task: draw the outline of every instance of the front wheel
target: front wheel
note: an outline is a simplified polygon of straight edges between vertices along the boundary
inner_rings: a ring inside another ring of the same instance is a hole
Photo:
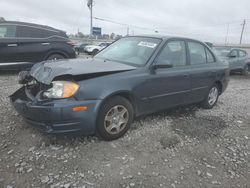
[[[108,99],[102,106],[99,112],[97,120],[97,132],[100,137],[108,141],[117,139],[121,137],[127,132],[130,127],[131,123],[132,123],[134,114],[132,104],[126,99],[122,97],[116,96],[115,97]]]
[[[246,65],[244,68],[244,71],[243,69],[242,74],[246,76],[250,75],[250,65]]]
[[[219,96],[219,88],[217,84],[216,84],[212,86],[209,91],[205,99],[201,104],[202,107],[206,109],[212,109],[216,104],[218,100]]]

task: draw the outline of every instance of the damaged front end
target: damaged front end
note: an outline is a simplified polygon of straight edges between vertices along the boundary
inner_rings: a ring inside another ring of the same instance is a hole
[[[72,93],[72,88],[68,89],[69,92],[67,93],[68,97],[63,95],[60,91],[55,91],[55,86],[57,83],[57,90],[61,89],[58,83],[53,82],[48,85],[37,81],[27,72],[21,72],[19,75],[19,83],[24,85],[10,96],[10,100],[16,111],[23,117],[25,121],[39,129],[43,132],[50,133],[59,133],[78,132],[84,130],[85,133],[91,134],[93,131],[93,126],[90,126],[93,124],[89,118],[91,111],[79,113],[75,113],[71,110],[76,106],[83,106],[94,105],[87,101],[78,101],[71,97],[69,97],[75,93]],[[88,126],[83,127],[84,122],[88,123]],[[62,82],[67,84],[70,82]]]
[[[19,73],[18,78],[18,83],[24,86],[22,87],[13,94],[10,97],[10,98],[12,102],[18,99],[22,99],[31,102],[36,102],[48,100],[48,98],[43,97],[43,93],[52,87],[52,84],[48,85],[41,83],[37,81],[31,76],[29,71],[23,71]]]
[[[77,59],[75,60],[65,60],[50,62],[43,62],[35,64],[32,68],[30,72],[26,71],[19,73],[18,80],[19,84],[23,85],[20,89],[10,96],[11,103],[19,114],[29,123],[39,128],[48,133],[56,133],[81,132],[87,135],[95,133],[95,126],[97,114],[97,110],[101,103],[101,99],[96,98],[88,99],[77,97],[77,93],[81,93],[80,82],[86,80],[117,73],[137,69],[134,67],[110,61],[105,61],[90,59],[92,60],[83,60]]]
[[[73,97],[79,88],[79,85],[71,80],[72,81],[57,81],[57,78],[48,84],[43,83],[39,81],[30,74],[31,73],[26,71],[20,73],[18,77],[18,82],[23,85],[23,86],[10,96],[11,103],[17,112],[22,116],[25,121],[44,132],[53,134],[62,133],[79,133],[88,135],[95,133],[95,110],[102,101],[96,100],[89,100],[80,101]],[[74,109],[77,108],[85,106],[85,110],[75,112]]]

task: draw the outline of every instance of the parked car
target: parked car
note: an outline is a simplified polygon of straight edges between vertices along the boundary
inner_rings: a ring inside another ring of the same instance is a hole
[[[233,72],[240,72],[244,75],[249,75],[250,73],[250,57],[246,51],[241,49],[235,48],[217,47],[213,49],[215,49],[215,53],[222,59],[229,62],[230,71]]]
[[[75,52],[72,43],[68,38],[65,32],[55,29],[51,27],[28,23],[20,22],[6,21],[2,21],[0,24],[0,69],[17,69],[31,67],[35,63],[40,62],[45,60],[49,60],[69,58],[75,58]]]
[[[84,48],[89,45],[91,44],[88,43],[79,43],[76,45],[75,46],[74,48],[76,52],[79,56],[80,53],[84,53]]]
[[[84,51],[89,54],[93,55],[97,54],[97,53],[111,44],[111,42],[101,42],[101,43],[93,45],[89,45],[84,48]]]
[[[49,62],[44,62],[34,65],[30,72],[21,72],[19,76],[19,83],[25,85],[10,97],[15,108],[24,118],[28,122],[40,128],[47,133],[64,133],[77,132],[85,134],[96,134],[107,140],[117,139],[126,133],[135,117],[145,114],[148,114],[181,105],[185,105],[195,103],[200,103],[204,108],[209,109],[213,108],[216,104],[219,96],[224,92],[228,84],[229,78],[229,70],[228,63],[219,60],[206,44],[192,39],[169,37],[141,36],[124,37],[102,51],[92,58]]]

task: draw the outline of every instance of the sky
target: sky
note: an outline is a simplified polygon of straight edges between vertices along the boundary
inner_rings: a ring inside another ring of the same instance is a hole
[[[243,43],[250,43],[250,0],[157,0],[94,0],[93,15],[95,17],[113,21],[122,24],[117,24],[105,21],[93,20],[94,26],[102,28],[102,33],[109,34],[113,32],[117,34],[127,35],[127,27],[130,35],[153,34],[157,32],[162,35],[172,35],[189,37],[206,41],[221,43],[239,43],[242,27],[243,20],[246,19],[245,31],[243,37]],[[29,22],[51,26],[66,31],[68,34],[75,33],[79,30],[83,33],[88,34],[90,29],[90,12],[87,6],[87,0],[0,0],[0,17],[4,17],[7,20],[11,20]]]

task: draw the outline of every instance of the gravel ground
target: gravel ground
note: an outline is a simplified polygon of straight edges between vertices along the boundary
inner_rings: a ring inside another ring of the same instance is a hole
[[[134,123],[131,130],[121,139],[111,142],[100,141],[95,137],[69,137],[45,135],[25,123],[19,115],[12,108],[7,97],[18,88],[15,73],[0,73],[0,135],[0,188],[25,187],[36,187],[69,188],[73,187],[86,188],[104,188],[109,187],[114,188],[147,187],[151,188],[168,187],[176,188],[181,187],[185,188],[190,187],[250,187],[250,78],[237,75],[232,75],[228,90],[220,98],[217,106],[211,110],[203,110],[196,106],[185,107],[163,112],[138,119]]]

